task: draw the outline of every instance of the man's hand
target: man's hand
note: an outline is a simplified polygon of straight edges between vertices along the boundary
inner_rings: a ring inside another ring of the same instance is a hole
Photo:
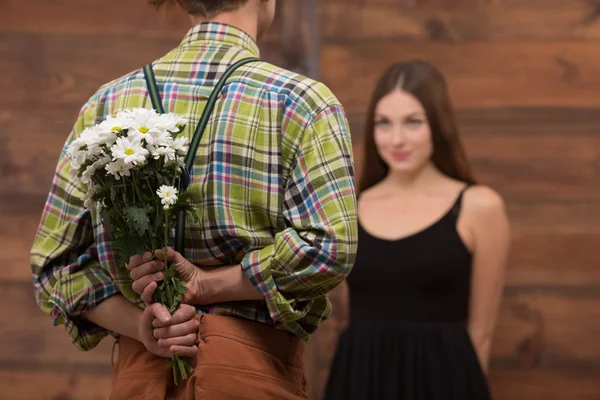
[[[196,310],[193,306],[183,305],[171,316],[166,308],[162,305],[158,303],[154,303],[147,306],[144,311],[138,325],[138,339],[146,348],[150,352],[160,357],[169,358],[173,355],[191,357],[195,356],[198,350],[197,345],[197,339],[199,323],[195,318],[196,314]],[[153,331],[150,326],[155,326]]]
[[[140,295],[141,299],[147,304],[152,303],[152,299],[154,292],[157,288],[159,283],[164,277],[163,271],[165,267],[163,250],[156,250],[155,253],[158,258],[150,261],[151,253],[146,253],[142,256],[137,255],[132,257],[127,265],[133,282],[133,290]],[[168,248],[167,259],[169,263],[175,264],[175,268],[179,273],[181,278],[186,284],[187,291],[182,300],[182,304],[192,304],[200,298],[203,292],[202,289],[202,269],[196,266],[190,262],[172,248]]]
[[[182,280],[186,282],[187,291],[182,300],[182,304],[206,305],[219,303],[241,301],[264,300],[264,296],[254,286],[243,270],[240,264],[232,265],[221,265],[216,268],[212,266],[200,267],[193,264],[173,249],[168,248],[168,261],[175,264]],[[133,280],[133,290],[140,295],[142,300],[147,304],[152,303],[152,297],[160,281],[164,278],[164,263],[161,259],[165,256],[163,251],[158,250],[154,253],[160,258],[150,261],[150,253],[132,257],[127,267],[130,271],[130,275]]]

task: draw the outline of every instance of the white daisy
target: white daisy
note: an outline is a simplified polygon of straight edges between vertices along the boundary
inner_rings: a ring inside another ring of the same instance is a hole
[[[180,131],[180,128],[182,128],[188,123],[185,119],[180,117],[173,113],[169,113],[160,115],[157,124],[159,127],[169,132],[175,133]]]
[[[93,152],[89,150],[94,148],[96,139],[94,129],[92,128],[87,128],[76,138],[73,141],[68,148],[66,153],[71,162],[74,167],[78,169],[93,153]]]
[[[173,148],[169,147],[157,147],[152,153],[153,158],[157,160],[161,157],[165,157],[164,158],[166,162],[173,161],[174,161],[176,156],[175,151]]]
[[[132,164],[137,165],[145,162],[147,157],[149,154],[148,150],[144,147],[139,139],[118,138],[115,144],[111,148],[113,160],[122,159],[127,164],[131,163]]]
[[[95,203],[94,194],[95,196],[95,191],[92,185],[90,185],[90,186],[84,195],[84,206],[86,209],[90,209]]]
[[[108,174],[110,174],[114,176],[116,180],[120,180],[120,178],[126,176],[130,176],[131,172],[132,164],[126,164],[123,159],[118,159],[111,163],[107,164],[105,168]]]
[[[91,165],[87,167],[83,173],[81,178],[83,182],[86,182],[92,179],[92,178],[98,169],[103,169],[111,160],[109,156],[104,156],[102,157],[101,157],[95,161]]]
[[[122,114],[117,114],[119,115],[115,117],[111,116],[107,116],[105,120],[98,125],[98,132],[102,134],[112,133],[115,134],[120,132],[131,127],[131,119]]]
[[[158,146],[168,147],[172,147],[174,141],[172,136],[169,132],[165,131],[159,131],[157,132],[152,132],[151,135],[152,135],[154,139],[154,143]]]
[[[176,151],[178,155],[184,156],[187,154],[189,146],[189,141],[187,137],[183,136],[178,138],[173,141],[172,148]]]
[[[176,188],[172,186],[163,185],[157,190],[157,194],[160,198],[164,209],[168,209],[177,202],[177,196],[178,192]]]
[[[160,125],[160,116],[155,111],[141,108],[136,108],[132,110],[130,115],[131,127],[127,134],[131,138],[137,138],[145,140],[147,144],[156,145],[158,141],[157,139],[162,133],[166,133],[166,130]]]

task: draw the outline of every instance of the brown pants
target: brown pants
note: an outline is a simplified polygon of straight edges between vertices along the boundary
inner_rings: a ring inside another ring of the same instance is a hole
[[[199,351],[197,357],[191,361],[195,364],[195,371],[192,377],[174,387],[171,369],[167,367],[168,359],[160,358],[148,352],[140,342],[124,337],[120,338],[118,359],[113,374],[113,387],[110,400],[227,400],[242,399],[265,400],[269,399],[288,400],[308,399],[303,368],[304,344],[291,334],[260,324],[240,319],[210,315],[199,315]]]

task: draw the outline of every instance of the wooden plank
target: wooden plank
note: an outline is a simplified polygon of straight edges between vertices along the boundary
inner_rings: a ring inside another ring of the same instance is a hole
[[[600,155],[600,136],[570,136],[564,131],[556,135],[547,134],[542,136],[526,135],[499,135],[489,136],[464,134],[462,140],[468,155],[474,158],[483,158],[507,161],[521,159],[529,159],[533,163],[539,160],[550,159],[557,160],[594,162]]]
[[[36,232],[43,208],[43,201],[42,204],[32,209],[21,215],[10,214],[9,212],[5,211],[0,212],[0,219],[2,222],[0,230],[0,239],[2,243],[3,252],[2,257],[2,262],[6,267],[3,271],[3,279],[22,281],[30,280],[31,276],[31,270],[29,256],[31,248]],[[0,202],[0,207],[5,207],[7,202]]]
[[[437,1],[415,1],[413,6],[406,6],[406,2],[396,0],[382,1],[363,1],[363,5],[357,4],[349,6],[348,1],[332,0],[321,3],[321,16],[324,39],[329,42],[347,42],[356,40],[433,41],[459,42],[481,40],[543,40],[572,39],[583,40],[600,38],[600,25],[597,21],[598,11],[593,2],[537,1],[487,1],[473,0]]]
[[[511,202],[507,204],[507,209],[512,228],[513,236],[521,236],[553,233],[558,235],[563,234],[596,234],[600,233],[600,202],[586,201],[566,203],[544,201],[544,198],[538,201],[526,203]]]
[[[83,103],[76,107],[70,108],[43,108],[35,112],[35,117],[31,117],[30,107],[17,110],[10,108],[0,111],[0,140],[4,143],[0,148],[0,175],[2,179],[4,189],[0,189],[0,193],[5,194],[14,192],[42,197],[46,196],[50,186],[61,150],[75,122],[79,108]]]
[[[189,18],[182,12],[158,12],[145,1],[124,3],[118,0],[89,0],[85,2],[75,2],[71,0],[55,0],[50,3],[42,0],[5,0],[0,5],[0,28],[3,31],[91,34],[111,36],[116,35],[132,35],[147,37],[162,37],[181,38],[191,25]]]
[[[1,87],[13,95],[4,97],[0,102],[3,109],[12,102],[14,107],[42,109],[50,104],[54,107],[65,106],[76,113],[83,104],[102,84],[125,74],[159,57],[177,45],[178,41],[171,39],[156,39],[152,41],[134,36],[113,38],[100,36],[80,37],[73,35],[26,33],[0,33],[0,42],[4,41],[7,45],[5,49],[0,48]]]
[[[50,316],[42,313],[35,302],[32,289],[31,282],[0,281],[0,296],[5,300],[3,305],[0,309],[0,331],[3,336],[3,350],[0,354],[0,369],[4,370],[17,369],[34,369],[39,370],[48,369],[58,372],[75,372],[80,369],[95,373],[108,373],[111,368],[111,359],[113,339],[108,337],[94,350],[87,352],[80,351],[71,343],[63,326],[53,327]]]
[[[556,279],[553,283],[541,282],[543,278],[529,286],[522,286],[510,284],[506,287],[492,348],[492,364],[495,368],[568,370],[582,370],[586,368],[596,368],[600,370],[600,348],[597,344],[597,333],[600,328],[600,281],[596,272],[595,283],[583,282],[567,285],[562,284],[561,279],[569,280],[569,272],[552,274]],[[547,271],[539,270],[534,276],[542,276]]]
[[[513,234],[509,260],[510,268],[533,268],[541,271],[551,269],[569,269],[591,271],[597,270],[600,263],[600,255],[597,250],[600,237],[600,233],[555,233],[537,234]]]
[[[165,54],[179,44],[180,39],[164,38],[148,39],[132,35],[110,37],[106,36],[81,36],[65,34],[23,33],[5,33],[0,33],[0,81],[0,88],[11,96],[2,96],[0,103],[1,109],[43,109],[47,107],[69,109],[68,117],[76,114],[87,99],[103,84],[119,77],[148,63]],[[280,62],[278,43],[266,41],[261,47],[264,59],[275,62]],[[62,114],[55,118],[65,118]]]
[[[365,112],[369,98],[378,78],[391,63],[416,58],[428,60],[440,68],[447,78],[450,94],[456,108],[537,107],[598,107],[597,93],[600,89],[600,76],[596,73],[600,66],[600,58],[595,57],[596,44],[592,42],[570,41],[535,42],[531,41],[511,42],[482,42],[449,44],[432,42],[422,43],[408,43],[391,41],[367,42],[357,41],[346,45],[327,44],[322,47],[321,78],[336,94],[349,113],[360,113]]]
[[[585,371],[539,371],[503,370],[491,369],[489,377],[493,398],[497,400],[537,400],[541,399],[548,400],[597,400],[600,392],[600,369],[592,369]]]
[[[99,35],[105,37],[125,36],[134,35],[139,38],[169,38],[179,41],[193,25],[187,14],[178,7],[171,7],[167,6],[157,12],[147,1],[141,0],[134,2],[123,2],[119,0],[87,0],[83,2],[77,2],[73,0],[54,0],[50,3],[44,0],[4,0],[0,5],[0,32],[17,32],[64,33],[82,35]],[[278,22],[271,27],[265,40],[277,40],[277,36],[281,26]]]
[[[486,8],[501,5],[508,7],[525,6],[540,7],[544,6],[553,8],[562,7],[566,9],[567,5],[565,5],[563,0],[451,0],[453,1],[445,0],[329,0],[330,2],[340,4],[347,4],[352,6],[366,8],[370,7],[383,6],[394,7],[399,10],[409,11],[417,9],[430,8],[440,9],[444,11],[469,7],[478,8]],[[593,1],[591,2],[590,6],[593,6]]]
[[[568,107],[544,107],[534,106],[530,107],[500,108],[462,108],[456,110],[457,120],[462,133],[471,136],[487,136],[508,135],[521,136],[525,135],[543,138],[554,135],[565,138],[576,136],[596,136],[600,122],[600,104],[589,107],[582,107],[578,108]]]
[[[547,159],[543,160],[530,160],[520,159],[513,162],[494,159],[471,157],[471,163],[477,180],[493,187],[503,195],[506,201],[515,201],[532,202],[541,199],[548,201],[575,201],[579,199],[587,199],[591,201],[600,201],[600,187],[598,183],[600,179],[598,164],[596,161],[590,162],[580,161],[570,163]]]
[[[112,377],[108,374],[91,374],[83,372],[56,372],[51,370],[29,371],[14,371],[6,370],[0,372],[0,386],[3,400],[105,400],[109,398],[112,384]]]
[[[285,68],[314,79],[318,79],[319,65],[319,55],[318,44],[320,39],[319,35],[316,0],[305,0],[301,1],[283,2],[278,3],[280,7],[278,17],[281,27],[281,51],[284,62],[281,66]]]

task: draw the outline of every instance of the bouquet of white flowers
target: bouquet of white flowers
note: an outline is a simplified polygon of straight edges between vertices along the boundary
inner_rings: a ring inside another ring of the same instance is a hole
[[[164,248],[166,254],[171,230],[180,211],[186,211],[197,219],[192,203],[187,194],[181,187],[181,176],[189,143],[187,137],[178,137],[185,127],[185,121],[172,114],[159,114],[153,110],[137,108],[120,112],[114,117],[108,116],[103,122],[85,130],[72,143],[67,151],[72,167],[71,171],[76,180],[88,187],[83,201],[86,208],[96,203],[101,209],[102,222],[107,230],[120,267],[125,268],[125,264],[134,255],[149,252]],[[163,280],[154,293],[154,301],[164,304],[171,314],[178,309],[186,288],[173,265],[166,265]],[[181,378],[185,380],[193,369],[186,358],[173,356],[170,365],[173,369],[175,384]]]

